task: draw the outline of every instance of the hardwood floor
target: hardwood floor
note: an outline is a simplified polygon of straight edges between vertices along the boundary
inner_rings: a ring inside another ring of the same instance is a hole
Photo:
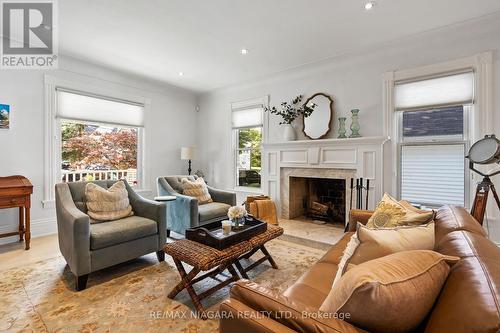
[[[40,261],[56,257],[61,255],[59,250],[57,234],[34,238],[31,239],[31,250],[25,250],[24,243],[19,242],[0,245],[0,271],[6,270],[15,267],[19,267]]]
[[[19,242],[2,245],[0,245],[0,271],[6,270],[15,267],[20,267],[44,260],[56,257],[61,255],[59,250],[57,234],[46,236],[33,238],[31,241],[31,249],[26,251],[24,248],[24,243]],[[285,234],[280,238],[296,243],[323,250],[327,250],[343,236],[343,229],[332,225],[326,225],[316,224],[309,221],[291,220],[285,220],[281,219],[280,224],[285,230]],[[179,238],[183,236],[173,233],[171,240]]]

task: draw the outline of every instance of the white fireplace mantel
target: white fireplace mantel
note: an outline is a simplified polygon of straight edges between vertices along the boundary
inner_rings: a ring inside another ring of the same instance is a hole
[[[390,138],[383,136],[377,136],[375,137],[362,137],[356,138],[334,139],[303,140],[297,140],[293,141],[281,142],[264,143],[263,146],[264,150],[269,149],[277,149],[299,147],[329,146],[332,145],[352,145],[375,144],[383,144]]]
[[[356,178],[370,179],[370,189],[369,208],[373,209],[376,202],[383,196],[383,154],[384,144],[390,138],[382,137],[369,137],[337,139],[303,140],[263,144],[263,155],[261,176],[264,191],[275,200],[281,212],[281,187],[283,180],[282,168],[304,168],[313,169],[317,168],[328,169],[343,169],[353,170]]]

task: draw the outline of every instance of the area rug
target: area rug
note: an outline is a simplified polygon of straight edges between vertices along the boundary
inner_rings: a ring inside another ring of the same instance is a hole
[[[80,292],[74,292],[74,279],[63,258],[59,257],[44,261],[24,267],[12,269],[0,273],[0,331],[17,332],[156,332],[218,332],[219,321],[216,315],[220,303],[228,297],[229,287],[223,288],[202,302],[209,314],[210,320],[200,320],[193,314],[194,308],[186,291],[181,292],[174,301],[166,297],[172,287],[181,280],[169,255],[165,262],[159,263],[153,254],[91,274],[89,278],[87,289]],[[266,263],[249,272],[250,279],[278,292],[282,292],[297,280],[300,275],[323,255],[324,251],[277,239],[268,243],[267,247],[279,266],[278,270],[273,269]],[[215,284],[214,280],[207,280],[198,284],[196,289],[205,289]],[[260,258],[256,255],[252,260]]]

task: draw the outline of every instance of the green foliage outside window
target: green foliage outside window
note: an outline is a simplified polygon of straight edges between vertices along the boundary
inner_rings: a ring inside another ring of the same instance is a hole
[[[65,143],[69,141],[74,138],[82,136],[84,132],[85,126],[84,124],[65,122],[61,123],[61,134],[62,142]],[[74,162],[82,159],[83,158],[82,154],[82,150],[70,149],[65,149],[63,144],[62,155],[62,160],[67,161]]]
[[[239,143],[238,147],[241,149],[250,149],[250,163],[251,169],[256,170],[261,170],[261,155],[262,135],[262,131],[260,127],[258,128],[240,129],[238,134]]]

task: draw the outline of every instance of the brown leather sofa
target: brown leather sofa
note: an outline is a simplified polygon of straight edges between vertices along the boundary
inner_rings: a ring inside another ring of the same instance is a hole
[[[435,232],[435,251],[448,255],[458,256],[462,259],[454,266],[440,294],[428,316],[421,324],[418,332],[434,333],[489,332],[500,332],[500,248],[488,239],[484,230],[473,217],[462,208],[445,206],[438,210],[436,217]],[[265,332],[367,332],[342,320],[329,317],[323,318],[314,314],[321,314],[318,309],[328,294],[335,276],[340,257],[356,226],[356,222],[366,223],[372,212],[357,210],[353,210],[350,215],[350,221],[348,231],[340,241],[335,245],[297,281],[282,294],[278,294],[253,282],[241,280],[232,287],[230,298],[222,303],[221,308],[220,333]],[[412,309],[402,309],[401,316]]]

